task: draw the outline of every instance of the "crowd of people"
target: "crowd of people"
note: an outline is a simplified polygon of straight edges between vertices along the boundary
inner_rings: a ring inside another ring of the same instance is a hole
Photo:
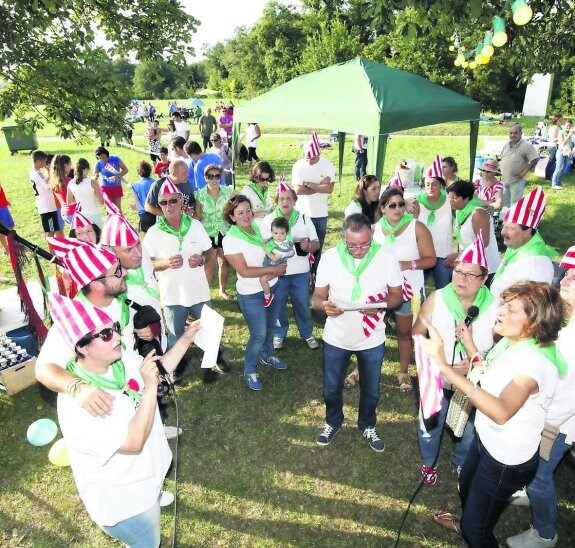
[[[51,171],[46,171],[47,154],[35,150],[30,174],[44,231],[68,279],[67,296],[50,296],[54,323],[37,359],[37,380],[58,393],[58,413],[80,495],[92,519],[110,535],[130,545],[136,528],[150,547],[159,544],[159,500],[171,454],[165,438],[180,435],[176,428],[164,426],[157,400],[158,361],[172,383],[186,375],[184,353],[196,336],[203,307],[214,307],[209,290],[217,267],[220,298],[235,298],[226,286],[231,268],[236,272],[235,297],[249,333],[243,359],[243,374],[248,390],[264,390],[258,366],[284,371],[289,367],[289,354],[279,357],[289,329],[288,301],[303,345],[311,353],[322,347],[325,423],[316,436],[317,445],[329,446],[344,422],[343,390],[359,386],[358,427],[369,448],[382,453],[386,444],[377,429],[377,410],[388,326],[394,327],[399,349],[398,389],[406,395],[414,389],[410,368],[418,342],[442,372],[443,400],[431,418],[420,412],[414,442],[420,446],[422,484],[432,487],[438,480],[441,442],[452,397],[458,390],[474,408],[457,442],[453,462],[457,468],[462,511],[434,515],[437,524],[461,534],[470,546],[498,546],[493,530],[510,497],[524,486],[532,503],[533,527],[506,542],[511,546],[555,546],[558,538],[552,473],[575,437],[575,406],[568,394],[575,386],[575,355],[567,343],[575,314],[575,246],[569,249],[560,265],[567,270],[558,290],[553,286],[555,250],[546,245],[538,230],[545,211],[545,194],[539,186],[523,197],[525,175],[534,164],[518,125],[511,126],[509,143],[500,160],[488,159],[480,168],[481,178],[472,182],[460,180],[454,158],[437,156],[425,175],[421,192],[409,196],[397,176],[384,186],[374,175],[360,175],[337,245],[323,252],[335,179],[334,165],[321,155],[317,135],[304,145],[302,158],[295,162],[290,180],[276,178],[272,164],[255,158],[248,182],[240,191],[226,184],[222,139],[211,120],[199,123],[201,135],[211,134],[212,152],[190,138],[184,122],[174,115],[174,148],[155,180],[147,160],[138,163],[139,180],[133,187],[140,227],[133,227],[121,210],[122,182],[128,170],[121,159],[100,146],[92,175],[88,161],[78,158],[71,177],[72,160],[63,154],[53,158]],[[540,437],[546,422],[560,427],[548,460],[539,457]],[[231,370],[221,346],[215,363],[203,373],[203,382],[212,382]],[[326,315],[321,344],[315,337],[311,308]],[[142,308],[155,313],[156,321],[141,325]],[[497,247],[498,219],[505,251],[502,258]],[[351,357],[356,356],[357,368],[348,374]],[[106,204],[106,219],[99,216],[100,203]],[[427,296],[425,280],[436,289]]]

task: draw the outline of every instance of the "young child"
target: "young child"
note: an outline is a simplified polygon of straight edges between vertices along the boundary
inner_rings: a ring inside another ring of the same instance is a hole
[[[288,220],[283,217],[278,217],[272,221],[271,225],[272,239],[263,245],[266,255],[263,262],[263,266],[275,266],[286,262],[288,258],[293,257],[295,253],[294,242],[288,239],[289,227]],[[269,284],[266,275],[260,278],[260,283],[264,292],[264,307],[269,307],[273,300],[274,296],[271,292]]]
[[[0,221],[7,229],[11,230],[14,228],[15,224],[9,210],[10,203],[7,199],[4,190],[0,184]],[[0,243],[4,249],[5,254],[8,255],[8,248],[7,239],[5,235],[0,235]]]
[[[137,166],[137,172],[140,177],[140,179],[132,185],[135,200],[132,208],[137,211],[139,218],[139,230],[145,233],[149,228],[155,224],[156,220],[156,216],[150,213],[145,211],[145,205],[148,192],[154,181],[150,176],[151,175],[152,167],[150,163],[142,159]]]
[[[154,172],[158,178],[165,177],[168,175],[168,171],[170,163],[168,156],[168,152],[169,152],[167,147],[161,147],[159,155],[161,159],[156,163],[154,168]]]

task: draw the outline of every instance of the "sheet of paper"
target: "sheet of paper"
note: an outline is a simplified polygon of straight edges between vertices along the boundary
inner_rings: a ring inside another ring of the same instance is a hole
[[[387,308],[387,302],[359,303],[355,303],[344,301],[338,300],[334,300],[334,302],[337,306],[345,311],[354,311],[372,309],[383,309]]]
[[[201,323],[201,329],[197,332],[194,343],[204,351],[201,368],[212,368],[216,363],[218,352],[223,331],[224,317],[219,314],[207,305],[203,305],[202,311],[200,319]]]

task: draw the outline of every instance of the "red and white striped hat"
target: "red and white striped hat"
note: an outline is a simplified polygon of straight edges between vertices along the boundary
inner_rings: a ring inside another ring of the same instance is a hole
[[[92,226],[92,221],[84,215],[77,209],[74,214],[72,218],[71,225],[71,229],[87,228]]]
[[[159,195],[180,194],[181,194],[177,187],[169,177],[167,177],[162,185],[160,189]]]
[[[465,249],[461,253],[457,258],[455,262],[461,262],[467,264],[475,264],[487,269],[488,265],[486,256],[484,243],[482,235],[482,231],[480,231],[479,236]]]
[[[113,253],[105,249],[99,248],[92,244],[74,239],[66,238],[47,238],[48,242],[54,251],[55,255],[60,259],[68,272],[70,276],[79,288],[86,286],[92,281],[99,277],[104,273],[119,261]]]
[[[50,312],[55,326],[71,348],[74,348],[77,342],[90,332],[104,324],[111,322],[112,320],[105,312],[98,308],[60,295],[55,293],[49,293]]]
[[[563,258],[560,264],[560,268],[569,269],[575,268],[575,244],[568,249]]]
[[[279,179],[277,190],[277,194],[282,193],[293,191],[293,188],[287,183],[284,172],[282,174]]]
[[[320,146],[318,137],[316,132],[312,132],[311,136],[311,140],[304,145],[304,153],[306,158],[309,159],[316,157],[320,155]]]
[[[436,155],[435,159],[429,168],[426,174],[426,177],[435,178],[440,178],[444,179],[444,173],[442,163],[442,159],[440,155]]]
[[[527,195],[523,197],[509,208],[504,217],[504,222],[519,224],[525,226],[536,229],[541,221],[546,208],[546,201],[544,193],[541,187],[536,187]]]
[[[120,209],[116,205],[109,197],[106,193],[102,193],[107,214],[108,215],[114,214],[118,215],[122,215],[122,213]]]
[[[390,180],[387,186],[387,188],[394,187],[399,187],[403,189],[403,186],[400,174],[398,170],[396,170],[394,177]]]
[[[100,244],[113,247],[120,246],[130,247],[138,244],[139,240],[139,233],[122,214],[109,214],[106,219],[103,225],[100,238]]]

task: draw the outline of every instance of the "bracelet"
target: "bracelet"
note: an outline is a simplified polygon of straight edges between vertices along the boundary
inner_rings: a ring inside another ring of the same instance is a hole
[[[84,381],[78,378],[75,378],[68,383],[65,390],[68,395],[74,399],[76,395],[79,388],[81,384],[86,384]]]
[[[469,400],[479,388],[478,385],[474,385],[472,389],[470,390],[468,394],[464,395],[464,399]]]

